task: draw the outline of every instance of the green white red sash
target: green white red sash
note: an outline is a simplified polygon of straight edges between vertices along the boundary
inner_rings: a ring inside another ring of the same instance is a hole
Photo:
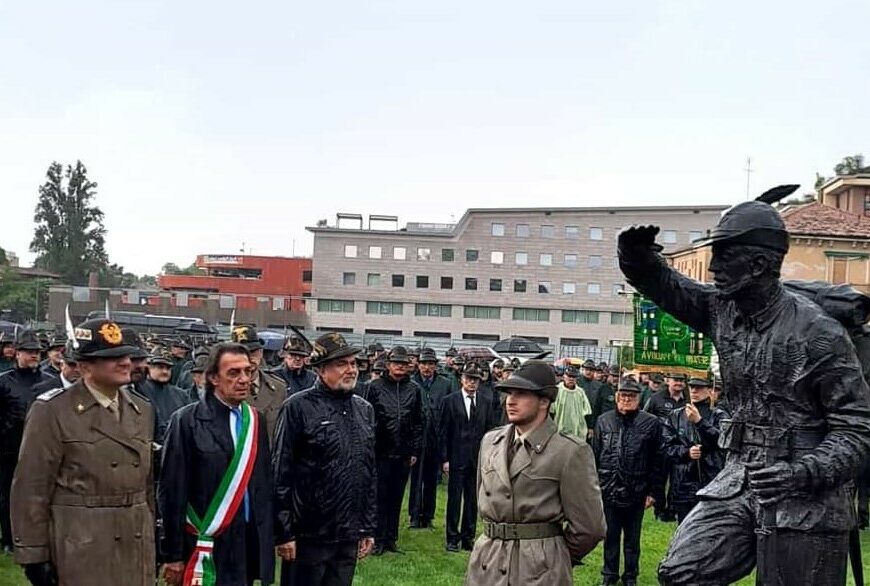
[[[197,537],[196,546],[186,566],[183,579],[183,586],[214,586],[216,582],[216,570],[213,558],[214,539],[230,525],[243,501],[257,456],[257,443],[259,422],[257,411],[244,402],[240,406],[242,424],[233,457],[205,514],[201,519],[188,503],[186,521],[186,530]]]

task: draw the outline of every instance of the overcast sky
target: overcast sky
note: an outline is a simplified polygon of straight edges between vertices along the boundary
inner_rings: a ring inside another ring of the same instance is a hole
[[[105,213],[110,259],[137,273],[156,273],[167,260],[186,265],[199,253],[232,253],[244,246],[254,254],[291,255],[311,253],[312,236],[303,228],[340,211],[399,215],[400,222],[457,220],[467,207],[734,203],[746,198],[746,156],[752,156],[752,194],[778,183],[799,182],[810,191],[816,170],[827,173],[842,156],[870,150],[870,78],[868,74],[870,3],[861,1],[703,2],[640,0],[617,2],[498,0],[222,2],[80,0],[76,2],[3,2],[0,6],[0,218],[0,245],[28,260],[37,192],[49,162],[82,160],[99,186],[97,202]]]

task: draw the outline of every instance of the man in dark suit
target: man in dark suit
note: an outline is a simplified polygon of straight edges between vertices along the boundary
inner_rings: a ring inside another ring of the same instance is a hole
[[[461,545],[464,550],[471,551],[476,530],[477,509],[476,478],[477,464],[481,441],[486,432],[496,426],[498,418],[491,393],[485,390],[477,391],[483,377],[480,366],[470,361],[464,368],[461,377],[462,391],[448,395],[443,404],[441,430],[441,452],[442,468],[445,474],[449,474],[446,525],[447,552],[458,552]],[[460,509],[463,513],[460,530]]]
[[[436,506],[436,488],[441,470],[439,439],[439,430],[443,401],[450,392],[451,384],[448,378],[437,373],[438,359],[433,348],[422,348],[419,355],[418,370],[411,379],[421,388],[424,433],[422,458],[411,468],[411,484],[409,499],[410,528],[415,529],[431,528]]]
[[[246,404],[250,392],[253,370],[248,351],[242,344],[222,343],[212,348],[206,369],[206,394],[204,400],[185,406],[172,416],[165,441],[158,493],[159,510],[163,520],[164,533],[160,549],[166,583],[172,586],[181,584],[187,565],[195,564],[203,543],[213,539],[212,557],[218,586],[248,585],[259,579],[264,584],[272,584],[274,575],[273,493],[269,443],[265,418]],[[213,533],[203,526],[211,509],[219,513],[224,509],[228,510],[225,529]],[[251,472],[240,477],[240,481],[223,484],[226,475],[233,476],[233,460],[238,451],[239,463],[251,467]],[[185,530],[186,521],[190,521],[188,506],[194,514],[198,537]],[[221,488],[239,486],[234,500],[232,490],[226,491]],[[235,504],[213,508],[217,502]]]

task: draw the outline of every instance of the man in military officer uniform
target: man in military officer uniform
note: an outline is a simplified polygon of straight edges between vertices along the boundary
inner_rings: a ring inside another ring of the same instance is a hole
[[[153,411],[148,402],[121,388],[129,382],[132,347],[124,345],[120,327],[107,319],[88,320],[75,329],[73,343],[82,378],[67,389],[59,388],[40,395],[29,412],[12,489],[15,560],[25,568],[25,573],[33,586],[98,584],[123,584],[127,586],[154,586],[155,580],[154,508],[151,458]]]
[[[291,336],[287,341],[284,347],[283,364],[278,368],[270,372],[276,376],[282,379],[286,386],[286,393],[288,397],[298,392],[312,387],[316,381],[316,376],[314,372],[306,367],[305,360],[312,350],[305,341],[296,336]]]
[[[16,341],[15,364],[13,369],[0,375],[0,531],[2,531],[2,547],[8,552],[12,547],[12,533],[10,523],[10,491],[23,433],[26,413],[36,396],[33,389],[44,381],[55,380],[42,373],[39,367],[41,344],[32,330],[20,330]]]
[[[232,341],[244,345],[249,351],[251,364],[254,368],[251,379],[249,404],[259,411],[263,415],[271,445],[274,439],[280,409],[286,397],[286,386],[283,380],[263,369],[263,343],[259,338],[256,329],[250,326],[236,326],[232,333]]]
[[[583,440],[557,431],[555,423],[549,417],[550,405],[557,393],[555,374],[551,366],[541,360],[528,360],[496,388],[508,396],[506,403],[510,424],[490,431],[481,442],[477,478],[477,491],[480,516],[484,525],[484,534],[476,540],[469,562],[465,582],[466,586],[569,586],[573,584],[572,568],[604,538],[605,524],[601,498],[591,449]]]
[[[436,506],[436,489],[440,476],[440,451],[439,447],[441,423],[441,417],[443,402],[451,390],[450,380],[437,373],[438,359],[433,348],[423,348],[420,354],[417,373],[411,378],[421,390],[424,432],[422,458],[411,468],[411,485],[409,495],[410,528],[431,528]]]
[[[711,339],[717,350],[732,419],[722,432],[722,445],[728,450],[723,471],[697,495],[702,499],[675,532],[667,556],[659,567],[659,580],[665,584],[721,584],[737,582],[757,565],[758,584],[833,586],[845,584],[848,533],[854,524],[850,484],[870,452],[870,393],[847,329],[818,304],[784,287],[779,278],[790,237],[778,212],[769,204],[794,191],[797,186],[783,186],[763,194],[758,200],[739,204],[724,214],[705,244],[712,244],[713,285],[696,282],[669,267],[660,254],[661,248],[655,241],[658,227],[646,226],[625,229],[618,238],[620,266],[632,286],[682,322]],[[867,322],[866,309],[859,308],[860,322]]]

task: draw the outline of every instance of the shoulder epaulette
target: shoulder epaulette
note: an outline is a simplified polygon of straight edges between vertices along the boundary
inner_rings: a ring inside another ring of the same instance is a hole
[[[60,394],[65,390],[62,386],[45,392],[41,394],[37,397],[37,400],[42,401],[48,401]]]

